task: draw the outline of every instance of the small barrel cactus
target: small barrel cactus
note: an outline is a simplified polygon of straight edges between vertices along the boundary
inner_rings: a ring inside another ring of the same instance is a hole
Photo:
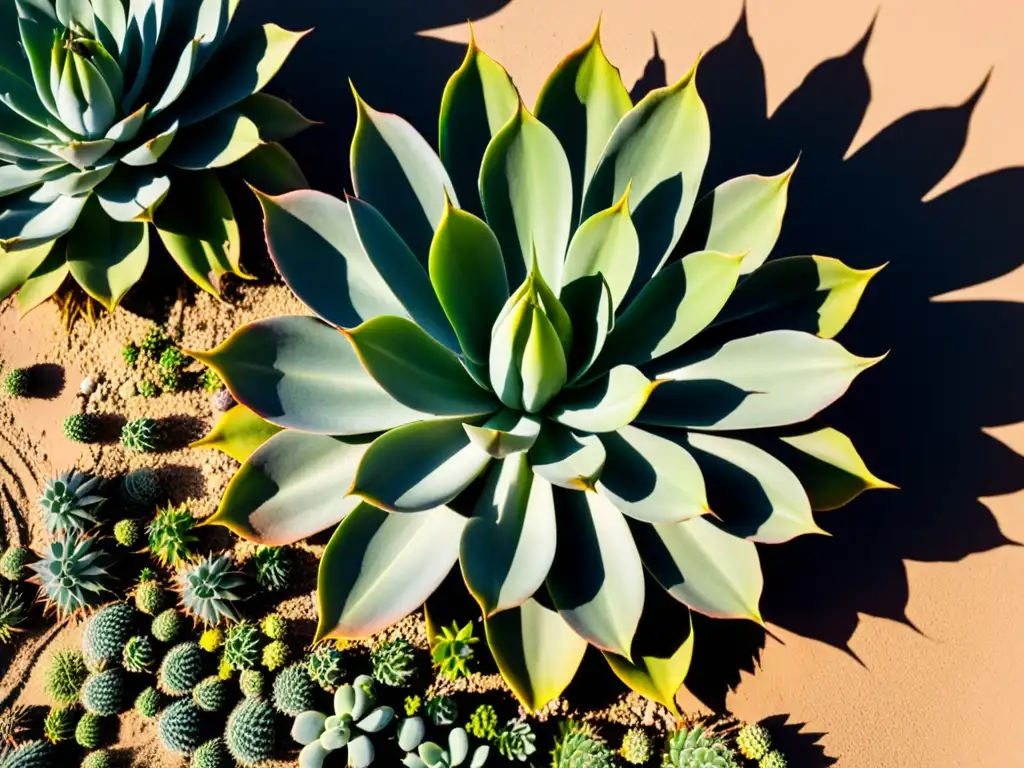
[[[174,646],[167,653],[161,663],[157,676],[159,689],[166,694],[173,696],[182,696],[191,692],[203,677],[203,656],[198,644],[191,642],[185,642]]]
[[[123,672],[120,668],[114,667],[103,671],[91,674],[86,680],[81,690],[81,702],[86,711],[102,716],[117,715],[125,709],[125,677]]]
[[[96,749],[102,743],[105,729],[105,721],[103,717],[94,713],[89,712],[85,712],[78,721],[75,730],[75,740],[77,744],[87,749]]]
[[[163,698],[159,691],[153,686],[149,686],[139,693],[134,702],[134,707],[141,717],[145,719],[153,719],[159,712],[163,702]]]
[[[307,658],[307,668],[312,679],[325,691],[332,692],[343,682],[346,672],[343,653],[330,643],[318,645]]]
[[[246,582],[241,574],[233,569],[234,562],[230,555],[223,554],[218,556],[207,556],[183,567],[175,576],[176,587],[179,591],[184,612],[206,625],[214,625],[226,620],[237,621],[238,617],[232,603],[240,599],[235,590]]]
[[[178,506],[170,505],[159,509],[147,529],[149,551],[164,566],[178,567],[193,555],[190,546],[198,540],[194,533],[196,521],[186,504]]]
[[[30,550],[24,547],[13,546],[5,550],[0,559],[0,576],[11,581],[20,581],[24,576],[25,567],[30,555]]]
[[[9,396],[18,398],[27,396],[31,388],[31,374],[29,370],[24,368],[16,368],[10,370],[5,377],[3,381],[3,389]]]
[[[102,479],[76,470],[68,470],[47,481],[37,503],[43,515],[45,525],[51,535],[56,536],[73,531],[81,532],[97,523],[96,512],[107,499],[98,493]]]
[[[0,768],[49,768],[53,766],[56,755],[56,749],[48,742],[44,740],[36,740],[22,744],[10,751],[0,748]]]
[[[293,717],[314,707],[316,699],[316,685],[309,674],[306,666],[300,663],[295,663],[285,668],[276,676],[273,686],[273,705],[278,712]]]
[[[87,664],[92,668],[98,668],[110,664],[117,664],[122,658],[123,650],[128,640],[134,633],[137,615],[135,610],[128,603],[118,602],[104,607],[91,617],[84,630],[82,641],[82,648]]]
[[[61,706],[67,706],[77,702],[80,697],[82,687],[89,673],[82,653],[76,650],[59,650],[54,652],[50,658],[44,677],[44,690],[54,703]]]
[[[159,642],[169,643],[173,641],[183,629],[184,621],[180,613],[175,608],[168,608],[156,616],[153,620],[151,627],[151,633]]]
[[[224,640],[224,631],[218,627],[214,627],[205,630],[201,635],[199,640],[199,644],[202,649],[207,652],[212,653],[216,651],[223,646]]]
[[[436,696],[428,699],[426,705],[426,712],[432,723],[437,726],[451,725],[455,722],[458,716],[458,710],[456,702],[454,698],[449,696]]]
[[[109,590],[108,585],[112,577],[106,569],[110,559],[96,538],[84,538],[75,533],[69,533],[52,541],[43,548],[38,561],[28,566],[35,574],[30,581],[40,586],[40,596],[47,606],[62,615],[78,612],[96,605]]]
[[[270,613],[263,618],[260,623],[260,628],[264,635],[272,640],[283,640],[287,633],[287,622],[279,613]]]
[[[282,547],[260,546],[256,551],[252,559],[256,580],[259,585],[272,592],[280,591],[287,584],[291,571],[291,559],[287,549]]]
[[[86,755],[81,764],[81,768],[111,768],[112,762],[109,753],[105,750],[95,750]]]
[[[274,712],[270,705],[261,699],[246,698],[236,706],[229,716],[225,732],[225,740],[231,756],[242,766],[250,766],[268,759],[272,756],[276,737]]]
[[[156,615],[164,603],[165,596],[164,591],[158,582],[153,578],[148,578],[139,582],[134,590],[134,601],[137,609],[144,614],[151,616]]]
[[[271,642],[263,648],[261,660],[262,666],[270,671],[274,671],[280,668],[286,664],[289,658],[289,649],[286,643],[280,640],[276,640]]]
[[[568,719],[560,725],[560,732],[551,754],[551,768],[616,768],[613,752],[591,726]]]
[[[624,734],[619,753],[626,762],[635,765],[643,765],[650,761],[654,753],[654,744],[647,731],[639,727],[632,727]]]
[[[225,659],[235,670],[246,670],[253,669],[260,663],[260,651],[262,642],[259,630],[254,624],[248,621],[242,621],[230,626],[225,633],[224,654]]]
[[[135,549],[140,543],[143,531],[142,525],[136,520],[128,518],[118,521],[115,525],[113,531],[115,540],[122,546],[129,549]]]
[[[146,453],[156,451],[159,444],[159,426],[156,420],[148,417],[144,417],[127,421],[122,428],[120,438],[121,445],[131,451],[139,453]]]
[[[44,718],[43,726],[44,736],[50,743],[55,744],[71,739],[75,732],[76,714],[72,708],[52,707]]]
[[[496,711],[491,704],[480,704],[471,715],[466,727],[467,731],[475,737],[490,742],[498,741],[498,719]]]
[[[515,719],[508,722],[498,734],[497,744],[499,753],[507,760],[511,761],[524,762],[537,751],[536,742],[536,735],[529,723],[521,719]]]
[[[201,744],[193,754],[190,763],[190,768],[229,768],[231,761],[222,738],[218,737]]]
[[[231,697],[230,691],[231,687],[229,683],[215,676],[209,676],[200,681],[193,690],[193,699],[198,707],[205,712],[217,712],[227,707]]]
[[[149,468],[140,468],[129,473],[123,478],[121,487],[124,500],[129,504],[140,508],[151,509],[163,500],[164,496],[163,488],[158,475],[155,471]]]
[[[99,432],[98,423],[95,415],[87,413],[77,413],[67,416],[63,423],[63,432],[66,438],[74,442],[86,444],[95,442]]]
[[[249,698],[261,698],[264,694],[266,686],[266,680],[264,675],[261,671],[254,669],[246,669],[241,672],[239,679],[239,687],[244,697]]]
[[[758,723],[749,723],[742,726],[735,739],[737,749],[746,759],[757,761],[762,759],[771,749],[770,735],[767,729]]]
[[[162,745],[168,751],[186,757],[192,754],[199,746],[202,740],[202,729],[203,713],[189,697],[173,703],[162,712],[157,723],[157,732]]]
[[[379,644],[371,653],[371,661],[373,669],[373,678],[382,684],[393,687],[404,687],[410,683],[415,673],[415,659],[413,645],[403,638],[396,639]]]
[[[787,768],[787,761],[783,753],[778,750],[771,750],[759,761],[759,768]]]
[[[682,728],[670,734],[662,760],[662,768],[739,768],[734,754],[723,739],[711,733],[701,726],[696,726],[692,729]]]
[[[153,667],[156,661],[156,653],[152,639],[145,635],[137,635],[130,638],[125,645],[122,656],[122,665],[128,672],[141,673],[149,672]]]
[[[369,736],[384,729],[395,716],[391,707],[382,706],[374,708],[374,698],[362,687],[370,681],[361,676],[352,683],[341,686],[334,697],[334,714],[330,716],[314,710],[305,711],[295,718],[291,731],[292,738],[304,747],[299,756],[299,763],[305,768],[319,768],[329,753],[343,748],[347,749],[346,764],[351,768],[366,768],[373,762],[375,750]]]

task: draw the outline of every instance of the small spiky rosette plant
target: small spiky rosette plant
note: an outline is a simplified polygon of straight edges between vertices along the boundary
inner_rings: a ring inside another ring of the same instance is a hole
[[[122,428],[120,439],[121,445],[132,452],[141,453],[155,452],[159,446],[159,424],[154,418],[145,417],[136,419],[127,421]]]
[[[273,547],[261,546],[256,551],[252,559],[256,580],[259,585],[273,592],[280,591],[287,585],[291,570],[291,558],[287,549],[283,547]]]
[[[582,724],[572,720],[565,720],[560,725],[559,733],[551,753],[551,768],[615,768],[614,753],[607,745],[602,737],[588,724]]]
[[[475,654],[471,644],[478,642],[479,638],[475,637],[473,622],[469,622],[464,626],[460,628],[456,622],[450,627],[442,627],[434,640],[431,650],[432,660],[440,675],[453,681],[470,674],[469,663]]]
[[[107,499],[98,493],[102,479],[76,470],[68,470],[47,482],[38,501],[38,505],[43,514],[45,525],[51,536],[57,536],[72,532],[82,532],[97,523],[96,511]]]
[[[295,718],[300,713],[314,708],[317,694],[317,687],[303,664],[295,663],[282,670],[274,679],[272,700],[275,709],[282,714]]]
[[[69,708],[57,707],[51,707],[44,719],[43,726],[44,736],[50,743],[55,744],[71,739],[74,734],[77,715],[75,711]]]
[[[0,644],[8,644],[21,630],[21,626],[26,620],[28,616],[28,602],[18,585],[0,585]]]
[[[28,567],[36,574],[30,581],[40,586],[40,595],[49,609],[56,611],[60,615],[68,615],[97,605],[110,590],[112,577],[107,568],[111,560],[96,538],[83,537],[77,533],[69,533],[48,543],[39,554],[39,560]]]
[[[537,751],[536,744],[536,735],[529,723],[521,719],[514,719],[505,725],[498,734],[497,744],[499,753],[508,761],[525,762]]]
[[[23,577],[26,564],[31,554],[30,550],[24,547],[12,546],[5,550],[0,558],[0,576],[10,581],[20,581]]]
[[[341,651],[337,649],[334,643],[322,643],[315,648],[307,658],[307,669],[312,679],[325,691],[332,692],[344,682],[346,673],[345,658]]]
[[[225,633],[224,652],[224,658],[234,670],[251,670],[256,668],[260,661],[260,653],[263,642],[259,630],[253,623],[244,620],[230,626]]]
[[[170,504],[159,509],[147,529],[148,543],[150,554],[163,565],[177,568],[192,556],[191,545],[199,540],[194,532],[196,521],[186,503],[178,506]]]
[[[458,707],[457,703],[453,697],[441,695],[428,698],[426,705],[426,712],[428,717],[434,725],[439,726],[450,725],[454,723],[458,717]]]
[[[82,686],[89,674],[83,654],[79,650],[63,649],[52,653],[45,668],[44,681],[44,690],[48,697],[58,706],[68,706],[78,701]]]
[[[245,579],[239,571],[234,570],[234,560],[228,553],[216,556],[210,555],[182,567],[175,576],[175,581],[184,613],[207,626],[216,625],[227,620],[238,621],[238,615],[233,605],[240,597],[236,590],[245,584]]]
[[[117,663],[121,660],[124,647],[134,633],[138,616],[130,604],[125,602],[117,602],[106,606],[98,611],[89,619],[82,637],[82,648],[87,664],[94,669]]]
[[[413,645],[403,638],[397,638],[379,644],[371,651],[371,661],[373,669],[373,678],[386,686],[395,687],[403,687],[409,684],[415,674],[415,657]]]
[[[747,723],[742,726],[736,735],[735,741],[737,750],[746,758],[750,760],[760,760],[771,750],[771,739],[767,728],[758,723]]]
[[[681,728],[669,734],[662,761],[662,768],[739,768],[735,755],[724,739],[699,725],[692,728]]]

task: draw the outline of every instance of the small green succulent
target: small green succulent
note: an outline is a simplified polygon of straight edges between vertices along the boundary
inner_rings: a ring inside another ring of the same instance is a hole
[[[197,683],[192,692],[193,699],[198,707],[206,712],[215,712],[220,711],[227,707],[231,697],[230,684],[214,675],[203,678]]]
[[[140,353],[140,348],[135,342],[128,340],[123,346],[121,351],[122,359],[128,367],[133,368],[136,366]]]
[[[68,706],[78,701],[84,683],[89,674],[83,654],[79,650],[64,649],[53,652],[45,669],[44,680],[44,690],[48,697],[59,706]]]
[[[31,382],[31,375],[29,370],[24,368],[17,368],[9,370],[3,381],[3,389],[9,396],[18,398],[27,396],[30,390]]]
[[[737,751],[747,759],[757,761],[762,759],[771,750],[771,741],[769,732],[764,726],[758,723],[747,723],[742,726],[736,736],[735,740]]]
[[[442,676],[453,681],[470,674],[469,663],[473,659],[474,652],[472,645],[480,640],[473,633],[474,629],[473,622],[469,622],[460,629],[457,623],[453,623],[452,627],[441,627],[439,634],[435,637],[431,652],[433,662]]]
[[[620,756],[628,763],[636,765],[643,765],[649,762],[654,754],[654,743],[647,731],[639,727],[631,727],[624,735],[619,751]]]
[[[252,561],[254,565],[256,579],[258,584],[272,592],[281,591],[287,584],[292,568],[290,555],[287,549],[283,547],[261,546],[256,550]]]
[[[134,633],[137,615],[131,605],[125,602],[117,602],[103,607],[89,619],[82,637],[82,648],[87,665],[93,669],[100,669],[108,665],[120,662],[125,645]]]
[[[771,750],[759,761],[759,768],[787,768],[788,763],[783,753],[778,750]]]
[[[149,328],[141,343],[141,349],[150,360],[158,361],[166,348],[171,344],[171,342],[164,330],[158,326],[153,325]]]
[[[184,627],[184,620],[180,613],[174,608],[167,608],[154,618],[151,625],[151,633],[158,641],[165,643],[171,643],[180,633]]]
[[[130,638],[124,646],[122,664],[125,670],[135,673],[145,673],[151,671],[156,661],[156,651],[151,637],[144,635],[137,635]]]
[[[139,396],[146,398],[154,398],[160,395],[160,388],[153,380],[146,378],[139,382],[136,386],[136,391]]]
[[[571,719],[560,723],[559,733],[551,753],[551,768],[615,768],[614,754],[597,732],[588,724],[582,724]]]
[[[199,747],[202,737],[204,715],[191,698],[183,698],[171,704],[161,713],[157,722],[157,733],[163,747],[168,751],[181,756],[189,756]]]
[[[63,423],[63,433],[66,438],[74,442],[86,444],[95,442],[97,438],[99,429],[97,418],[92,413],[75,413],[66,417]]]
[[[69,533],[53,540],[43,548],[38,561],[27,566],[36,573],[31,580],[40,586],[40,595],[49,608],[62,615],[70,614],[95,606],[109,590],[112,578],[107,568],[111,560],[96,538],[83,537],[76,533]]]
[[[373,671],[373,678],[384,685],[392,687],[403,687],[409,685],[415,673],[415,658],[413,645],[402,637],[381,643],[371,651],[371,660]]]
[[[168,346],[162,353],[159,360],[159,366],[166,371],[171,370],[176,371],[185,368],[191,359],[186,355],[177,346]]]
[[[175,369],[163,369],[160,375],[160,382],[164,391],[168,393],[176,393],[182,391],[184,379],[182,371]]]
[[[458,717],[458,709],[456,701],[453,697],[443,695],[431,697],[427,700],[426,707],[426,712],[428,717],[435,726],[452,725]]]
[[[189,763],[190,768],[229,768],[231,760],[222,737],[216,737],[200,745],[193,754]]]
[[[90,752],[86,755],[81,764],[81,768],[111,768],[112,762],[109,751],[101,749]]]
[[[274,711],[267,701],[256,698],[245,698],[233,709],[228,718],[225,733],[225,740],[229,753],[242,767],[251,766],[266,760],[272,756],[276,739],[276,728]]]
[[[43,514],[45,525],[50,534],[55,536],[74,531],[81,532],[97,523],[96,511],[106,501],[106,497],[97,493],[102,480],[87,473],[69,469],[47,482],[37,503]]]
[[[162,694],[153,686],[149,686],[137,695],[134,703],[134,707],[141,717],[148,720],[154,718],[159,712],[162,706],[163,698]]]
[[[218,627],[213,627],[203,631],[198,642],[201,648],[206,652],[213,653],[223,646],[224,640],[224,633],[222,629]]]
[[[75,740],[78,745],[86,749],[95,749],[100,746],[103,740],[106,720],[101,716],[90,712],[85,712],[79,719],[75,729]]]
[[[218,392],[223,386],[221,379],[213,369],[207,367],[203,371],[200,377],[200,385],[205,391],[211,394]]]
[[[16,584],[0,585],[0,644],[8,644],[21,629],[28,616],[28,603],[20,588]]]
[[[116,715],[123,711],[125,707],[125,694],[126,682],[124,673],[120,668],[114,667],[103,671],[92,673],[86,680],[82,687],[80,699],[85,710],[101,716]]]
[[[329,716],[315,710],[308,710],[295,717],[291,731],[292,738],[304,748],[300,751],[299,761],[303,768],[319,768],[331,752],[346,748],[346,764],[351,768],[366,768],[373,762],[375,751],[370,736],[385,729],[394,717],[394,711],[388,706],[375,706],[374,698],[361,689],[358,678],[354,683],[340,686],[334,697],[334,713]]]
[[[178,505],[169,504],[162,508],[158,509],[154,518],[147,528],[148,542],[150,553],[164,566],[178,567],[193,555],[190,546],[199,540],[194,532],[196,521],[186,504]]]
[[[76,714],[73,709],[61,707],[51,707],[45,717],[43,725],[44,736],[50,743],[55,744],[71,739],[75,734]]]
[[[149,468],[139,468],[127,474],[122,481],[122,492],[126,502],[136,507],[149,510],[155,507],[164,497],[164,491],[157,472]]]
[[[261,630],[265,636],[272,640],[282,640],[286,636],[287,630],[287,622],[279,613],[270,613],[263,618],[260,623]]]
[[[398,724],[397,732],[399,749],[405,751],[406,755],[402,762],[408,768],[454,768],[463,764],[469,758],[469,768],[481,768],[486,762],[492,748],[486,744],[477,746],[470,759],[470,743],[467,732],[459,727],[452,728],[447,737],[447,749],[435,743],[424,741],[425,725],[420,717],[409,717]]]
[[[239,687],[244,697],[249,698],[262,698],[266,689],[266,679],[263,672],[257,669],[245,669],[241,671],[239,678]]]
[[[536,735],[529,723],[522,719],[512,719],[499,731],[497,740],[498,752],[508,761],[526,762],[537,750],[536,743]]]
[[[724,739],[710,732],[702,726],[696,726],[692,728],[680,728],[670,734],[662,758],[662,768],[739,768],[733,752]]]
[[[129,549],[133,549],[137,547],[142,539],[143,527],[137,520],[127,518],[118,521],[114,526],[113,532],[115,539],[119,545]]]
[[[0,558],[0,576],[10,581],[19,581],[23,578],[25,567],[31,553],[28,548],[16,546],[12,546],[5,550]]]
[[[320,643],[307,658],[307,668],[312,679],[325,691],[332,692],[344,681],[346,671],[343,653],[332,643]]]
[[[422,707],[422,698],[418,695],[409,695],[404,698],[403,706],[406,716],[411,717],[418,714]]]
[[[498,716],[493,706],[489,704],[481,704],[473,712],[465,727],[468,732],[475,737],[488,742],[496,742],[498,738]]]
[[[266,645],[262,651],[261,662],[263,667],[270,671],[274,671],[284,666],[289,660],[290,652],[286,643],[280,640],[274,640]]]
[[[175,576],[176,586],[179,592],[184,613],[208,626],[215,625],[227,620],[237,621],[238,616],[232,604],[240,599],[235,590],[244,584],[245,580],[240,572],[233,570],[234,561],[230,555],[222,554],[218,556],[206,556],[181,568]]]
[[[191,692],[203,677],[204,661],[202,653],[197,643],[191,642],[182,642],[169,649],[160,665],[157,677],[159,689],[166,694],[177,697],[185,695]]]
[[[230,625],[225,634],[224,653],[225,660],[236,670],[248,670],[256,668],[260,661],[260,652],[262,644],[261,634],[255,624],[246,620]]]
[[[148,417],[141,417],[126,422],[122,428],[120,438],[121,445],[132,452],[141,453],[155,452],[159,446],[159,424],[155,419]]]
[[[305,665],[298,662],[292,664],[279,672],[275,678],[273,686],[272,699],[275,709],[282,714],[294,717],[302,712],[313,708],[316,700],[317,686],[310,676]]]
[[[161,610],[165,600],[165,592],[158,582],[153,577],[139,582],[134,589],[133,595],[136,608],[145,615],[154,616]]]

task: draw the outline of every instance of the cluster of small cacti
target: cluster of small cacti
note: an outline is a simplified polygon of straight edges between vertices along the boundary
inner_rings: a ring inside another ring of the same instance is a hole
[[[66,438],[74,442],[86,444],[95,442],[98,436],[99,426],[96,416],[90,413],[75,413],[66,417],[61,428]]]
[[[18,581],[22,580],[27,562],[31,553],[26,547],[12,546],[5,550],[0,557],[0,576],[10,581]]]
[[[25,597],[17,585],[0,585],[0,644],[5,644],[11,641],[27,618],[28,612],[28,605]]]
[[[81,532],[97,523],[96,511],[107,499],[98,493],[101,479],[76,470],[69,470],[60,474],[47,482],[38,501],[38,505],[43,514],[45,526],[51,535],[55,536],[64,534],[72,531]]]
[[[159,424],[155,419],[148,417],[142,417],[125,422],[122,428],[120,438],[121,445],[132,452],[145,453],[156,451],[160,445],[159,432]]]
[[[29,394],[31,387],[31,374],[29,370],[24,368],[14,368],[7,373],[3,380],[3,388],[7,395],[17,398],[25,397]]]
[[[442,627],[439,634],[434,640],[431,650],[432,660],[440,675],[452,681],[470,675],[469,664],[474,654],[472,644],[478,642],[479,638],[475,637],[473,623],[471,622],[460,628],[457,623],[453,623],[452,627]]]
[[[175,577],[176,586],[180,595],[183,611],[188,615],[208,626],[218,624],[226,620],[237,621],[238,616],[232,604],[241,597],[235,590],[246,583],[240,572],[233,570],[234,561],[230,555],[224,554],[218,556],[206,556],[179,569]]]
[[[745,758],[759,762],[759,768],[786,768],[787,760],[781,751],[772,748],[770,734],[765,727],[757,723],[749,723],[742,726],[738,732],[735,740],[737,749]]]
[[[371,652],[371,660],[373,671],[373,678],[384,685],[392,687],[402,687],[409,685],[415,673],[415,658],[413,646],[402,637],[378,644]]]
[[[31,580],[40,586],[40,596],[49,608],[64,616],[97,605],[108,592],[112,580],[108,571],[109,557],[96,538],[83,537],[76,533],[69,533],[53,540],[43,547],[38,560],[28,566],[35,574]]]
[[[186,504],[177,506],[170,504],[157,510],[156,514],[147,529],[148,544],[151,556],[165,566],[178,567],[192,556],[191,545],[198,541],[194,533],[196,521]]]
[[[279,591],[287,584],[291,571],[291,560],[286,548],[278,547],[261,546],[256,551],[252,559],[256,580],[259,585],[272,592]]]

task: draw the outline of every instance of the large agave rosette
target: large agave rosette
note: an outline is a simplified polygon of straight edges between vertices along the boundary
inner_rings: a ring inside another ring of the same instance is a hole
[[[240,265],[240,236],[229,199],[213,171],[243,161],[243,174],[263,183],[271,175],[280,191],[306,186],[300,172],[279,142],[310,125],[289,103],[260,92],[278,70],[302,35],[268,24],[224,41],[239,0],[3,0],[0,4],[0,300],[17,291],[18,309],[25,312],[52,296],[69,275],[91,297],[111,310],[142,276],[150,255],[150,223],[166,250],[196,284],[217,296],[224,273],[249,277]]]
[[[866,488],[880,486],[844,435],[806,422],[843,394],[855,376],[876,361],[851,354],[831,338],[847,323],[871,275],[815,255],[766,261],[780,230],[790,175],[741,177],[697,197],[710,142],[708,118],[691,73],[633,104],[595,36],[553,72],[531,114],[503,69],[473,45],[445,90],[440,117],[440,158],[405,120],[373,110],[357,97],[358,121],[351,154],[355,196],[343,201],[309,190],[262,198],[270,251],[284,279],[318,317],[278,317],[245,326],[214,350],[196,355],[218,371],[240,403],[200,444],[225,450],[243,461],[213,520],[249,539],[283,545],[336,525],[319,567],[319,637],[366,637],[421,606],[457,563],[484,616],[487,641],[502,673],[525,707],[538,708],[566,688],[590,643],[629,686],[669,706],[689,667],[693,641],[688,611],[758,621],[762,579],[756,547],[819,531],[811,510],[838,507]]]

